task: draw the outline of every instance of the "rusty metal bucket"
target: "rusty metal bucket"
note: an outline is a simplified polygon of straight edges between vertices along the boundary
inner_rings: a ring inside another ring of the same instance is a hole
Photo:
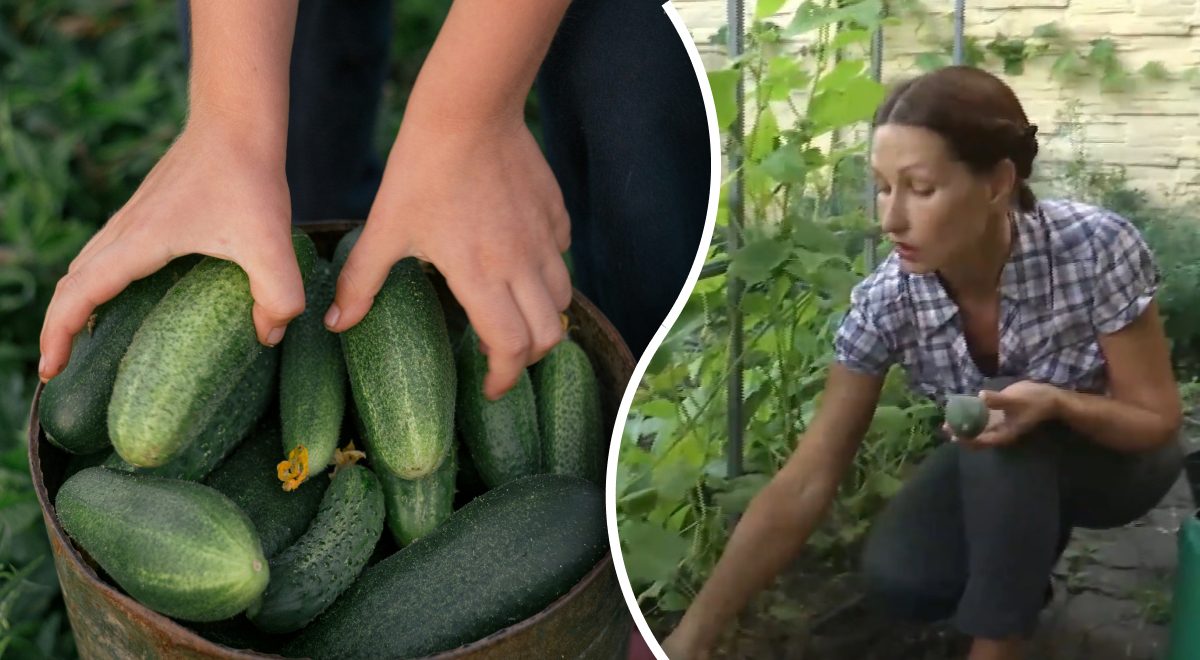
[[[29,455],[31,474],[52,548],[54,560],[80,657],[108,660],[115,658],[228,659],[281,657],[267,653],[221,645],[206,638],[181,623],[146,608],[100,577],[95,566],[70,540],[56,518],[52,503],[63,478],[69,456],[44,440],[37,415],[42,387],[34,395],[29,428]],[[633,623],[618,585],[610,553],[606,555],[578,584],[540,613],[471,644],[433,656],[439,659],[580,658],[626,658]],[[572,323],[571,336],[582,346],[591,359],[601,386],[602,408],[606,419],[611,426],[634,365],[632,354],[611,324],[589,301],[576,291],[569,313]],[[319,253],[328,258],[341,235],[361,223],[352,220],[302,225],[317,245]],[[437,273],[430,271],[453,333],[462,329],[466,318]]]

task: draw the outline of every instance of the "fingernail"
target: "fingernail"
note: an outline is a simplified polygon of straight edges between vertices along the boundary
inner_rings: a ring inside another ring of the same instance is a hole
[[[39,378],[42,383],[46,383],[48,379],[44,375],[45,361],[45,357],[41,356],[39,361],[38,370]]]
[[[330,307],[324,319],[324,324],[330,328],[335,326],[340,317],[340,310],[336,304]]]
[[[280,342],[284,335],[285,329],[284,327],[276,327],[271,330],[267,338],[267,344],[270,346],[275,346]]]

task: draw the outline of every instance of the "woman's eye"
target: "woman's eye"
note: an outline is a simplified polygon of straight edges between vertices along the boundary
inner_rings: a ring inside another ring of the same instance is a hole
[[[934,192],[934,188],[930,187],[914,187],[913,190],[914,194],[923,197],[927,197],[931,196]]]

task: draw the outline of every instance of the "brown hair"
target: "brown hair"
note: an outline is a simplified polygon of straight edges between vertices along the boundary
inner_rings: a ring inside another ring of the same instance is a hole
[[[1018,98],[1010,87],[996,76],[977,68],[956,65],[944,67],[903,82],[893,88],[875,114],[875,125],[894,124],[921,127],[934,131],[943,137],[956,157],[975,173],[988,173],[1003,159],[1010,159],[1016,167],[1018,204],[1022,211],[1033,211],[1037,201],[1027,182],[1032,173],[1033,161],[1037,154],[1036,125],[1030,124]]]

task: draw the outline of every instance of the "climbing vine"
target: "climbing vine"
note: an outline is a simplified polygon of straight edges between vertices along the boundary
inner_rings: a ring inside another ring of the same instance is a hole
[[[1101,91],[1109,93],[1132,91],[1138,80],[1149,82],[1183,81],[1192,84],[1200,84],[1200,66],[1173,71],[1161,61],[1150,61],[1136,69],[1129,67],[1120,56],[1116,42],[1108,36],[1080,41],[1056,21],[1037,25],[1029,35],[1019,36],[998,32],[990,37],[964,36],[963,59],[965,64],[982,67],[992,66],[1011,76],[1023,75],[1032,62],[1048,62],[1050,77],[1067,85],[1097,81]],[[933,49],[916,55],[914,63],[918,69],[929,71],[952,63],[953,39],[948,26],[952,25],[952,13],[931,11],[919,0],[901,0],[888,7],[902,23],[915,22],[922,36],[921,41]]]

